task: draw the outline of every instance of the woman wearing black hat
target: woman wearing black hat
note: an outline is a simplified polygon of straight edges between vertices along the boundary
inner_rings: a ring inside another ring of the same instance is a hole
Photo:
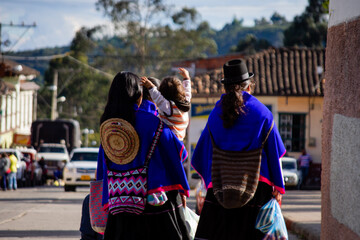
[[[137,75],[130,72],[121,72],[116,75],[111,85],[106,106],[100,121],[101,146],[99,153],[97,172],[97,180],[103,180],[102,204],[109,212],[104,236],[104,240],[131,239],[189,239],[189,235],[185,224],[184,215],[181,209],[184,197],[189,195],[189,187],[182,163],[187,157],[187,153],[182,142],[178,140],[171,130],[159,120],[154,113],[155,106],[151,106],[152,102],[142,105],[142,88],[140,84],[140,79]]]
[[[274,196],[280,201],[281,194],[285,193],[282,176],[282,172],[279,159],[285,154],[285,148],[273,120],[272,113],[250,93],[254,92],[255,83],[253,79],[254,73],[249,73],[243,59],[235,59],[223,64],[224,77],[221,81],[224,85],[226,93],[222,95],[209,116],[208,122],[199,139],[192,158],[192,164],[194,168],[202,177],[208,190],[205,202],[201,213],[195,239],[219,239],[223,240],[230,239],[262,239],[265,235],[255,228],[256,219],[260,208]]]

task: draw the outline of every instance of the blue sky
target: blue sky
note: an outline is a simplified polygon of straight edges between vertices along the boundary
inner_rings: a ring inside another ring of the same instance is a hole
[[[102,12],[96,10],[95,6],[96,0],[0,0],[0,23],[7,24],[11,21],[15,24],[32,24],[36,22],[37,27],[28,29],[3,26],[1,31],[2,35],[2,42],[8,39],[12,42],[8,47],[2,46],[3,52],[11,50],[16,51],[68,45],[74,36],[75,32],[83,26],[90,27],[100,24],[105,24],[111,27],[111,23],[104,17]],[[227,23],[231,22],[234,17],[244,19],[244,25],[250,26],[254,24],[254,19],[258,19],[262,17],[269,19],[272,14],[276,11],[285,17],[288,21],[292,20],[294,16],[302,13],[307,5],[308,0],[221,0],[184,0],[180,1],[176,0],[166,0],[169,4],[174,4],[175,8],[180,9],[185,6],[190,7],[195,7],[200,14],[202,20],[207,20],[214,29],[221,29]]]

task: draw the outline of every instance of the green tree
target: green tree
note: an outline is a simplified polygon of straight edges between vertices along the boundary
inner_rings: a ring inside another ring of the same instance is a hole
[[[286,16],[282,16],[277,12],[275,11],[271,17],[270,18],[271,22],[275,25],[283,25],[288,23],[285,17]]]
[[[295,46],[318,47],[325,47],[326,43],[327,27],[327,22],[326,15],[328,10],[326,8],[326,0],[309,0],[309,4],[306,8],[304,14],[303,12],[300,16],[296,16],[293,21],[289,28],[284,31],[284,46]]]
[[[54,59],[49,62],[49,67],[45,74],[45,82],[44,86],[39,93],[39,118],[49,118],[51,109],[51,99],[52,91],[50,91],[49,86],[53,85],[54,71],[58,72],[58,84],[57,89],[58,97],[65,96],[67,100],[63,103],[58,103],[58,108],[59,118],[71,118],[79,121],[81,128],[90,128],[98,131],[99,117],[101,115],[106,102],[108,88],[110,84],[111,77],[107,75],[101,74],[88,65],[87,53],[92,51],[96,45],[93,36],[98,31],[94,28],[89,29],[83,28],[76,33],[74,40],[72,40],[70,49],[69,56],[62,58]]]
[[[216,44],[213,40],[208,38],[211,34],[211,29],[204,27],[206,24],[198,23],[200,16],[196,10],[191,8],[183,8],[178,12],[172,13],[171,6],[166,4],[160,0],[119,1],[107,0],[98,0],[97,5],[98,9],[104,11],[106,15],[110,17],[114,25],[118,30],[117,37],[122,43],[122,47],[108,46],[107,50],[112,49],[113,53],[119,57],[119,63],[121,67],[135,72],[139,74],[144,74],[151,75],[156,74],[160,79],[162,74],[168,73],[170,68],[171,61],[177,60],[185,57],[188,58],[203,56],[209,53],[216,53]],[[95,64],[106,64],[107,59],[103,59]],[[176,26],[174,29],[169,25],[171,20]],[[200,33],[195,31],[200,29]]]
[[[272,46],[279,47],[283,46],[283,31],[288,27],[288,23],[281,24],[270,24],[262,26],[247,27],[242,25],[243,21],[235,18],[232,22],[227,24],[220,30],[215,32],[215,36],[213,38],[216,42],[219,54],[226,54],[235,49],[237,44],[240,39],[244,39],[249,34],[255,35],[257,39],[264,39],[268,41]]]
[[[256,19],[254,20],[255,26],[265,26],[270,25],[270,22],[264,17],[260,18],[262,19]]]
[[[172,17],[173,22],[176,24],[181,26],[185,29],[191,29],[194,25],[199,17],[199,15],[195,8],[188,8],[184,7],[180,12],[175,13]]]
[[[112,21],[115,27],[118,31],[119,36],[125,41],[125,45],[132,49],[130,53],[136,59],[129,59],[133,64],[138,66],[141,74],[145,74],[145,66],[147,62],[146,56],[148,55],[148,44],[150,36],[153,36],[157,26],[161,24],[158,21],[158,19],[166,17],[169,6],[165,5],[162,0],[144,0],[132,1],[122,0],[118,1],[110,0],[98,0],[96,4],[98,10],[102,10]]]
[[[257,52],[261,50],[269,48],[271,45],[267,40],[263,39],[257,39],[255,35],[251,34],[248,34],[245,38],[240,40],[237,45],[237,46],[232,49],[232,52],[241,52],[247,55],[255,54]]]

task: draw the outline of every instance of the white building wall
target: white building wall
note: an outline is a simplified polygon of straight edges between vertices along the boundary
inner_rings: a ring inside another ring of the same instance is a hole
[[[329,19],[328,28],[330,28],[339,24],[343,24],[343,23],[351,21],[356,18],[360,16],[359,12],[360,10],[360,1],[358,0],[345,0],[347,1],[339,0],[331,0],[329,4],[329,12],[330,16]]]
[[[9,95],[7,95],[7,99],[6,104],[7,105],[6,110],[6,126],[5,131],[9,131],[11,129],[12,113],[11,115],[12,111],[12,97],[9,93]]]
[[[20,100],[19,98],[20,106],[20,120],[19,127],[22,128],[24,127],[25,123],[25,115],[23,114],[25,110],[25,100],[26,100],[24,92],[20,92]]]
[[[25,98],[24,105],[24,110],[22,114],[24,115],[24,122],[22,127],[21,130],[30,134],[30,130],[32,121],[33,103],[33,95],[32,91],[24,91],[24,100]]]
[[[30,129],[31,127],[32,120],[33,106],[33,96],[34,96],[32,92],[28,92],[27,97],[28,101],[27,102],[27,112],[26,127]]]
[[[17,89],[15,97],[16,95],[16,111],[15,109],[16,121],[14,129],[15,128],[21,127],[20,126],[21,104],[21,93],[18,87]]]
[[[1,114],[0,125],[0,133],[5,131],[6,127],[6,100],[6,96],[4,95],[2,96],[0,96],[1,100],[0,98],[1,103],[0,108],[2,115]]]
[[[17,101],[16,92],[13,92],[12,95],[12,103],[11,116],[12,114],[11,121],[11,129],[15,129],[16,128],[17,114]]]

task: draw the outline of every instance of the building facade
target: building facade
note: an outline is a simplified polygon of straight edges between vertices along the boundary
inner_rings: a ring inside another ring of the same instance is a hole
[[[37,95],[38,85],[31,81],[40,73],[35,70],[19,64],[13,61],[8,60],[4,60],[0,65],[0,148],[10,148],[13,144],[24,145],[28,145],[30,140],[31,123],[36,119]]]

